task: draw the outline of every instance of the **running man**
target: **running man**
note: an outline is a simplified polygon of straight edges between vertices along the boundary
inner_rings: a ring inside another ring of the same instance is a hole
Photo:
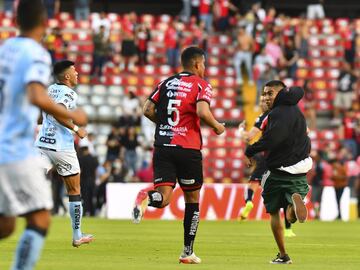
[[[265,159],[265,153],[261,152],[256,154],[253,158],[255,161],[255,167],[250,177],[249,182],[250,184],[247,189],[245,195],[245,207],[241,209],[240,216],[240,220],[246,220],[254,206],[252,200],[253,200],[253,196],[259,187],[261,182],[262,177],[267,170]],[[264,99],[263,92],[260,97],[260,103],[259,103],[262,113],[256,120],[254,125],[249,131],[245,131],[245,122],[242,122],[239,126],[240,136],[243,141],[249,144],[259,133],[264,132],[267,124],[267,117],[270,111]],[[284,237],[293,237],[297,235],[292,231],[290,222],[288,222],[285,214],[284,219],[285,224]]]
[[[52,206],[52,200],[50,184],[45,178],[39,157],[33,143],[39,112],[38,108],[50,114],[60,117],[72,119],[76,124],[85,125],[87,120],[82,110],[68,111],[63,107],[54,103],[47,95],[46,88],[49,83],[51,72],[51,62],[49,54],[40,44],[46,30],[47,20],[46,11],[41,0],[20,0],[17,11],[17,23],[21,36],[7,39],[0,48],[0,239],[6,238],[11,235],[15,229],[16,217],[21,216],[26,219],[26,227],[17,245],[12,268],[14,270],[29,270],[33,269],[40,256],[50,222],[50,210]]]
[[[43,120],[42,127],[36,139],[35,144],[40,150],[41,155],[46,159],[50,160],[55,167],[58,173],[64,180],[65,185],[69,198],[69,211],[71,219],[72,229],[72,246],[77,247],[83,244],[88,244],[93,240],[93,236],[89,234],[83,234],[81,230],[81,223],[83,212],[80,189],[80,168],[76,152],[74,146],[74,139],[73,132],[82,139],[87,135],[86,130],[76,125],[68,119],[52,115],[47,113],[43,113]],[[72,89],[77,85],[78,79],[78,74],[72,61],[65,60],[54,63],[53,73],[57,82],[48,87],[48,95],[58,104],[70,111],[76,109],[77,93]],[[50,170],[51,168],[45,168]]]
[[[200,190],[203,183],[202,160],[201,150],[202,142],[200,128],[200,119],[213,129],[216,134],[220,135],[225,131],[225,127],[214,118],[210,110],[210,103],[212,96],[212,86],[204,80],[205,64],[205,58],[204,51],[197,47],[188,47],[182,52],[181,59],[183,71],[161,82],[156,88],[144,105],[144,115],[156,124],[153,160],[154,176],[154,189],[149,191],[142,190],[138,193],[132,215],[134,223],[140,223],[147,206],[162,208],[170,203],[173,190],[177,181],[184,192],[185,206],[184,225],[184,249],[179,259],[179,263],[194,264],[201,263],[201,259],[194,254],[193,247],[199,221],[199,204]]]
[[[307,183],[306,174],[312,167],[312,160],[309,156],[311,144],[307,132],[306,120],[297,105],[304,94],[303,89],[297,87],[287,88],[283,82],[276,80],[266,83],[264,90],[265,101],[270,110],[268,117],[268,123],[265,131],[260,140],[253,144],[248,146],[245,152],[245,161],[247,166],[251,166],[254,161],[252,159],[256,153],[267,151],[266,164],[268,170],[264,175],[262,179],[263,197],[266,210],[271,216],[271,226],[273,234],[279,249],[277,257],[270,262],[274,264],[290,264],[292,262],[285,249],[284,234],[279,212],[282,207],[286,209],[286,217],[290,223],[294,223],[297,219],[301,223],[305,222],[307,215],[307,210],[303,200],[309,189]]]

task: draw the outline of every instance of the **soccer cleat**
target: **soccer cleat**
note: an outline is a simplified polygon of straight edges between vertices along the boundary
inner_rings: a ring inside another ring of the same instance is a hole
[[[141,220],[145,212],[148,205],[148,194],[146,191],[142,190],[140,190],[136,198],[134,207],[132,213],[132,221],[137,224],[140,223]]]
[[[296,235],[291,228],[289,229],[285,229],[284,232],[284,236],[286,237],[290,237],[288,238],[292,237],[295,237]]]
[[[93,235],[89,234],[82,234],[82,237],[80,239],[76,240],[73,239],[72,244],[73,247],[77,247],[77,248],[82,245],[84,244],[88,244],[94,240]]]
[[[179,263],[188,264],[199,264],[201,263],[201,259],[195,255],[194,251],[192,254],[188,256],[183,253],[179,258]]]
[[[288,255],[286,253],[284,256],[280,256],[280,253],[278,253],[276,258],[270,261],[270,264],[292,264],[292,261]]]
[[[292,195],[292,199],[294,210],[296,217],[299,221],[301,223],[305,222],[305,221],[307,218],[307,209],[304,202],[303,201],[301,195],[297,193],[295,193]]]
[[[245,206],[241,211],[240,216],[240,220],[244,220],[247,219],[247,218],[249,214],[253,208],[254,206],[252,202],[253,201],[248,201]]]

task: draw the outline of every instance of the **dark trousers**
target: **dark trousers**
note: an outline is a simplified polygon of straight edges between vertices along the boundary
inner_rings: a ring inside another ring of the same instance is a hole
[[[335,188],[336,198],[338,206],[338,213],[339,213],[337,218],[340,219],[341,219],[340,202],[344,189],[344,187],[338,187],[340,188]]]
[[[50,174],[52,187],[53,202],[54,206],[52,210],[52,214],[57,215],[58,213],[60,208],[62,208],[65,213],[67,212],[66,208],[63,202],[64,186],[63,178],[56,173],[58,172],[52,171],[51,176]]]
[[[100,77],[102,76],[102,70],[104,65],[106,61],[106,57],[101,55],[93,54],[93,62],[91,72],[92,77],[96,72],[99,78]]]
[[[96,210],[99,211],[100,211],[104,203],[106,203],[106,186],[108,182],[107,181],[103,181],[98,187],[96,194]]]
[[[81,195],[83,202],[83,215],[88,216],[88,215],[93,216],[95,215],[94,198],[95,192],[95,184],[84,184],[86,185],[81,185]],[[87,180],[83,180],[82,178],[82,182],[84,182]]]

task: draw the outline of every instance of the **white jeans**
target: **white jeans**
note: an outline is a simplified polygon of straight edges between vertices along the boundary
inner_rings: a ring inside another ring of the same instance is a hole
[[[307,8],[307,18],[310,19],[321,19],[325,17],[325,13],[322,4],[309,4]]]
[[[234,61],[234,67],[235,69],[237,82],[241,84],[243,83],[243,80],[241,70],[241,66],[244,61],[248,74],[249,78],[252,82],[253,78],[252,65],[252,53],[248,51],[237,51],[239,52],[235,53],[233,61]]]

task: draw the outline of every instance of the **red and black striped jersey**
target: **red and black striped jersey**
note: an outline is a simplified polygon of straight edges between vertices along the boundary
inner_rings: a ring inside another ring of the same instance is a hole
[[[149,98],[156,106],[156,111],[157,121],[155,135],[155,146],[160,146],[177,147],[201,150],[202,144],[200,125],[200,119],[196,112],[196,105],[198,101],[205,101],[210,104],[212,96],[212,89],[211,85],[199,77],[189,72],[181,72],[159,83]]]
[[[268,121],[268,115],[270,111],[266,111],[268,112],[265,112],[258,117],[255,122],[254,126],[261,130],[263,132],[265,131]]]

